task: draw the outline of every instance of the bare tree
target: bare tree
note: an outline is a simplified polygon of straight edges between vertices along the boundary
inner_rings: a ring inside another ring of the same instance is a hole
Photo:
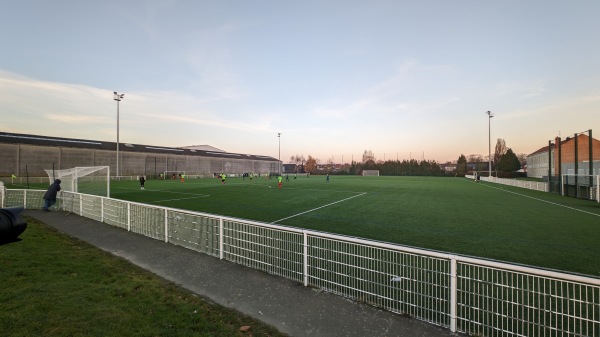
[[[527,162],[527,154],[521,153],[522,154],[518,154],[517,157],[521,165],[521,167],[525,167]]]
[[[506,144],[504,139],[498,138],[496,143],[495,150],[493,157],[493,165],[496,166],[499,162],[501,158],[505,153],[506,155],[507,149]]]
[[[371,150],[365,150],[363,154],[363,163],[365,163],[369,161],[375,161],[375,158]]]
[[[471,154],[466,157],[468,163],[479,163],[483,161],[483,159],[482,155],[478,154]]]
[[[292,155],[290,158],[290,163],[296,165],[296,170],[297,170],[299,166],[303,165],[306,160],[305,159],[304,155],[300,155],[296,154],[297,155]]]

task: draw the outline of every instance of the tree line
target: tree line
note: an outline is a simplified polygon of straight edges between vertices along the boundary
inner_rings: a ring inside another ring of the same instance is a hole
[[[312,174],[326,173],[335,174],[361,175],[363,170],[379,170],[379,175],[390,176],[437,176],[452,175],[463,176],[473,171],[479,171],[484,172],[489,170],[489,159],[480,155],[460,155],[456,163],[456,169],[448,172],[438,163],[434,160],[396,160],[376,161],[372,151],[365,151],[361,162],[354,161],[350,164],[335,164],[330,160],[322,164],[319,159],[311,156],[297,155],[291,156],[289,163],[295,164],[299,168],[299,172],[308,172]],[[526,155],[516,155],[512,149],[507,147],[504,139],[498,139],[492,157],[492,170],[500,172],[505,176],[518,171],[525,163]]]
[[[518,156],[512,149],[507,147],[504,139],[499,138],[497,140],[493,156],[491,162],[491,171],[497,171],[505,176],[507,176],[520,170],[526,159],[525,155]],[[471,155],[469,159],[462,153],[457,160],[456,171],[456,175],[463,176],[472,171],[488,171],[490,168],[490,163],[489,159],[484,162],[483,157]]]
[[[354,161],[350,164],[335,164],[330,161],[323,164],[317,159],[309,155],[305,159],[304,155],[296,155],[291,157],[289,163],[297,165],[301,172],[309,172],[312,174],[324,173],[335,174],[361,175],[363,170],[379,170],[380,175],[393,176],[439,176],[447,174],[436,161],[420,160],[413,159],[411,160],[397,160],[375,161],[373,156],[365,156],[365,162],[358,162]]]

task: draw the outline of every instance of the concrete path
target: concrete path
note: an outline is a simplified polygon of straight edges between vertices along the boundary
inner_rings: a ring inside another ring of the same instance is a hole
[[[152,239],[73,214],[61,212],[45,212],[34,210],[26,210],[22,214],[39,220],[73,237],[80,239],[123,258],[216,303],[239,311],[267,323],[292,336],[350,337],[355,336],[384,337],[410,337],[429,336],[433,337],[464,336],[460,334],[454,334],[447,329],[348,300],[341,297],[303,286],[295,282],[157,240]]]

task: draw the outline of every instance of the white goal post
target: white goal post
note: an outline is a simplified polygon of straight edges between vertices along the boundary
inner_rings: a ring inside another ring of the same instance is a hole
[[[180,175],[185,176],[186,172],[184,171],[164,171],[163,174],[163,178],[164,180],[175,179],[179,179],[180,177]]]
[[[78,167],[67,169],[58,170],[48,169],[45,170],[49,179],[49,184],[51,184],[57,179],[61,179],[61,190],[79,193],[103,196],[110,197],[110,170],[109,166],[94,166],[92,167]]]
[[[593,200],[600,202],[600,175],[574,174],[562,174],[561,179],[561,195],[566,195]]]
[[[379,170],[363,170],[362,172],[362,176],[379,176]]]

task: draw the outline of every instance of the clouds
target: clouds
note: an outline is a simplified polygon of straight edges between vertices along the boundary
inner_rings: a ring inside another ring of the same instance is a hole
[[[0,31],[20,31],[2,36],[12,50],[0,59],[0,115],[3,131],[104,140],[115,139],[116,109],[111,93],[115,90],[126,95],[120,106],[121,139],[128,142],[163,146],[209,144],[229,151],[276,155],[277,151],[276,132],[282,132],[282,158],[295,153],[327,158],[336,153],[361,154],[366,148],[381,153],[424,151],[440,161],[457,158],[461,153],[487,153],[487,121],[481,112],[493,110],[493,138],[504,138],[517,154],[535,148],[560,127],[567,133],[599,125],[597,110],[600,87],[600,47],[594,43],[600,22],[591,19],[599,4],[543,6],[544,18],[536,17],[540,4],[518,2],[466,5],[425,1],[417,3],[380,1],[367,3],[334,1],[325,2],[287,3],[220,1],[165,1],[81,3],[67,7],[60,3],[32,8],[28,2],[9,3],[9,15],[0,21]],[[20,21],[36,24],[20,26]],[[566,113],[578,117],[565,118]]]

